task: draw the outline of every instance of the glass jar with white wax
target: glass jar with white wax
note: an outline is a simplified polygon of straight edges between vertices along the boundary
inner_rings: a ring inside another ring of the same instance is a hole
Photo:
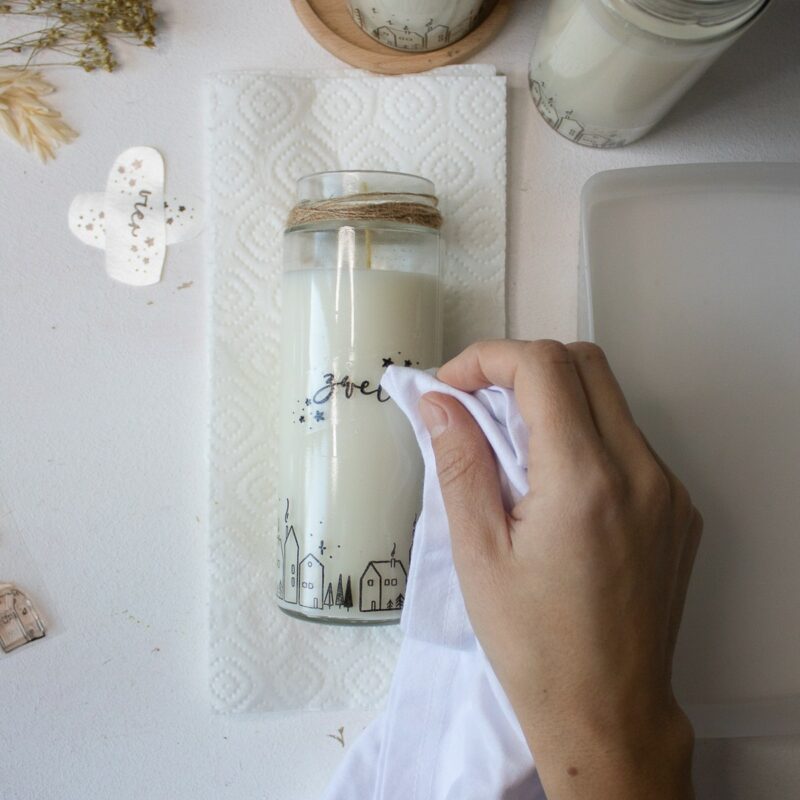
[[[347,5],[354,20],[368,35],[385,45],[398,50],[427,52],[443,48],[460,40],[480,24],[496,4],[496,0],[347,0]]]
[[[285,228],[281,339],[282,345],[277,602],[282,610],[301,618],[336,623],[384,623],[397,621],[403,608],[415,525],[420,510],[423,465],[411,426],[380,384],[383,371],[392,364],[425,369],[439,365],[441,354],[439,229],[442,224],[432,183],[422,178],[398,173],[354,171],[319,173],[298,180],[298,201]]]
[[[722,52],[746,30],[770,0],[551,0],[531,57],[529,77],[533,100],[543,119],[561,135],[581,145],[604,148],[622,146],[641,138],[658,122]]]

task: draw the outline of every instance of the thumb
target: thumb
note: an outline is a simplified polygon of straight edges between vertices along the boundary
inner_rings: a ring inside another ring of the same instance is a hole
[[[440,486],[449,523],[454,559],[459,570],[473,564],[479,565],[485,558],[494,558],[499,548],[507,547],[509,542],[507,518],[503,505],[497,466],[488,442],[472,416],[457,399],[449,395],[435,392],[423,395],[419,403],[420,414],[430,434]]]

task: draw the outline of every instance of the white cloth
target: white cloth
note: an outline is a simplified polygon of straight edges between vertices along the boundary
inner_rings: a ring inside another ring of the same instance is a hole
[[[211,75],[206,84],[206,151],[211,287],[211,342],[209,542],[209,680],[212,706],[219,711],[270,711],[296,709],[378,708],[385,700],[400,641],[398,626],[341,627],[304,624],[281,613],[276,606],[275,528],[280,506],[277,495],[278,401],[281,231],[294,200],[297,178],[314,172],[337,169],[399,170],[433,179],[443,215],[445,356],[453,355],[475,338],[501,338],[505,331],[504,291],[506,163],[506,84],[491,65],[463,65],[412,76],[380,77],[352,69],[333,72],[239,72]],[[350,680],[355,670],[363,680]]]
[[[451,555],[450,536],[429,435],[417,410],[420,397],[429,390],[448,393],[459,399],[479,424],[496,456],[506,504],[510,506],[527,491],[527,433],[511,391],[494,387],[469,395],[445,385],[426,372],[390,366],[381,383],[407,416],[413,427],[425,461],[425,477],[422,514],[416,528],[407,593],[401,623],[404,636],[386,708],[353,745],[325,794],[325,800],[538,800],[544,797],[527,744],[507,699],[475,637],[467,615]]]

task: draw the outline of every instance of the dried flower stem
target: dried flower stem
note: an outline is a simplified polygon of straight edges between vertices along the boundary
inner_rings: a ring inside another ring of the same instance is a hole
[[[78,134],[62,120],[61,114],[44,103],[41,98],[53,92],[55,88],[42,78],[40,73],[29,70],[22,70],[14,68],[0,67],[0,129],[28,150],[36,153],[43,162],[55,157],[55,149],[62,144],[72,141]]]
[[[0,56],[25,55],[26,60],[10,65],[25,69],[33,62],[42,67],[39,56],[47,50],[64,56],[65,60],[52,62],[47,65],[76,65],[89,72],[99,69],[111,72],[118,65],[111,47],[111,41],[125,41],[139,46],[155,47],[157,15],[150,0],[0,0],[0,15],[40,18],[50,21],[47,26],[0,42]]]

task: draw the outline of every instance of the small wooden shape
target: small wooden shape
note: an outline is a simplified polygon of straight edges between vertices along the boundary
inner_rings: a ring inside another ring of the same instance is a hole
[[[395,50],[375,41],[352,20],[345,0],[292,0],[292,4],[301,22],[318,43],[338,58],[353,66],[378,73],[391,74],[418,73],[442,66],[462,62],[487,45],[498,34],[507,18],[513,0],[500,0],[479,26],[457,42],[435,51],[425,52]]]

